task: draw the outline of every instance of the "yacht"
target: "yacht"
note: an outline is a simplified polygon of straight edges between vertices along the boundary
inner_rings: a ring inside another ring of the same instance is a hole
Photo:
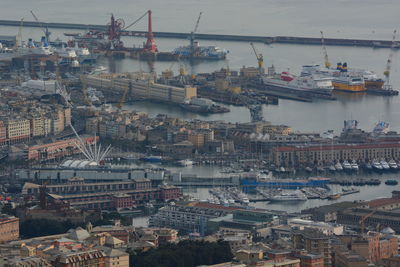
[[[372,168],[378,171],[382,171],[383,170],[383,166],[381,164],[378,160],[373,160],[371,166],[372,164]]]
[[[380,162],[382,166],[383,170],[389,170],[390,168],[389,164],[384,160],[381,160]]]
[[[371,163],[367,162],[366,161],[365,166],[367,170],[372,170],[373,167],[372,167]]]
[[[351,164],[352,170],[354,171],[358,171],[359,169],[359,167],[356,161],[354,159]]]
[[[334,165],[333,164],[328,167],[329,169],[329,171],[334,172],[336,171],[336,169]]]
[[[277,201],[275,202],[282,201],[306,201],[307,199],[306,195],[302,192],[298,190],[297,190],[293,192],[287,191],[283,191],[278,195],[272,196],[270,199],[270,201]]]
[[[249,204],[250,202],[248,198],[246,197],[245,196],[242,200],[243,203],[245,204]]]
[[[398,166],[396,162],[392,159],[392,161],[391,159],[388,163],[390,168],[395,171],[398,170]]]
[[[352,169],[352,167],[350,163],[346,160],[344,160],[342,165],[344,170],[349,171],[353,170]]]
[[[192,166],[194,162],[193,161],[189,159],[184,159],[186,160],[182,160],[178,161],[178,164],[181,166],[185,167],[189,166]]]
[[[343,171],[343,168],[341,164],[339,163],[341,162],[337,162],[334,166],[337,171]]]

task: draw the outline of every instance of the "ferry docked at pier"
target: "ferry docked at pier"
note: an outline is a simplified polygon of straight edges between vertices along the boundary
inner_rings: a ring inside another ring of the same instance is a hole
[[[338,63],[336,69],[324,68],[317,64],[308,65],[304,65],[301,74],[302,77],[306,77],[312,75],[320,75],[324,77],[328,77],[332,78],[332,84],[335,90],[349,92],[363,92],[367,90],[366,84],[366,80],[369,80],[369,85],[371,85],[374,80],[373,77],[372,72],[368,75],[364,76],[361,70],[356,71],[352,70],[349,71],[347,67],[347,63]],[[378,78],[375,80],[378,81]]]
[[[282,72],[281,74],[277,74],[265,76],[262,77],[263,84],[270,87],[282,90],[304,92],[309,93],[326,95],[330,96],[334,88],[332,82],[332,78],[328,77],[324,77],[320,75],[310,75],[297,77],[286,72]]]

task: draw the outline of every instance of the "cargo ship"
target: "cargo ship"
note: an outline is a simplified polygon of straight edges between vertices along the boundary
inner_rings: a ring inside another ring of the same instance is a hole
[[[332,82],[332,78],[328,77],[324,77],[320,75],[309,75],[305,76],[297,77],[286,72],[282,72],[280,75],[266,76],[262,77],[263,84],[269,87],[275,88],[281,90],[294,91],[310,93],[325,95],[331,95],[334,88]]]

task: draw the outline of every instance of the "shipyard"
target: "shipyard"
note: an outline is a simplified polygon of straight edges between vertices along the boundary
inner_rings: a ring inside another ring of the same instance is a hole
[[[394,0],[381,3],[333,0],[320,5],[306,1],[241,2],[237,0],[215,3],[208,0],[170,3],[157,0],[144,2],[100,1],[93,3],[76,1],[44,4],[22,0],[22,6],[6,0],[0,24],[0,266],[38,266],[229,267],[265,266],[306,267],[398,266],[400,259],[399,241],[400,181],[400,121],[399,117],[400,63],[398,56],[400,45],[396,10],[400,7]]]

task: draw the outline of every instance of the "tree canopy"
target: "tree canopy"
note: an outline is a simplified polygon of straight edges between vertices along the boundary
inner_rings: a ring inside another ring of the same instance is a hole
[[[198,241],[187,240],[174,244],[170,244],[162,246],[161,247],[144,252],[130,251],[130,266],[135,267],[140,267],[144,266],[149,267],[195,267],[201,265],[208,265],[231,261],[233,257],[228,243],[222,241],[214,242]]]

